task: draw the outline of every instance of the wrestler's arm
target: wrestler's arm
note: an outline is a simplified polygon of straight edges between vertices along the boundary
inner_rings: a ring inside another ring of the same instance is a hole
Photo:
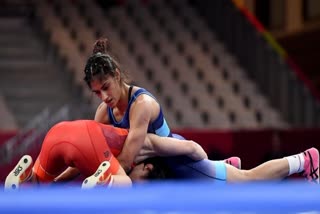
[[[64,182],[72,180],[77,177],[80,173],[80,172],[77,168],[73,167],[68,167],[68,168],[54,179],[54,182]]]
[[[195,142],[191,140],[182,140],[170,137],[162,137],[152,134],[148,134],[145,141],[143,146],[136,159],[136,162],[139,162],[147,158],[157,156],[170,156],[185,155],[196,161],[209,158],[206,153],[200,145]]]
[[[132,164],[135,160],[135,159],[142,147],[144,143],[145,139],[147,135],[147,131],[149,122],[150,122],[152,109],[150,107],[150,100],[146,99],[141,96],[140,95],[131,107],[130,112],[130,129],[121,152],[117,157],[117,158],[121,165],[127,173],[131,170]]]
[[[107,106],[103,101],[98,107],[95,114],[94,120],[101,123],[105,124],[109,124],[109,120],[108,115],[106,110],[107,108]]]

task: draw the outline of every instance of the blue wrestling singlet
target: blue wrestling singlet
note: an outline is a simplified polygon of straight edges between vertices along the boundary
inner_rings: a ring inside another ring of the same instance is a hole
[[[198,179],[213,180],[217,182],[226,182],[227,178],[226,169],[226,164],[222,161],[214,161],[206,159],[199,161],[195,161],[190,158],[186,156],[176,156],[172,157],[166,157],[165,160],[168,164],[169,168],[173,171],[175,178],[180,179],[178,178],[185,179]],[[179,139],[186,139],[180,135],[172,133],[173,137]]]
[[[149,92],[145,89],[141,88],[138,90],[130,97],[130,93],[132,88],[132,85],[129,90],[129,97],[128,106],[126,111],[125,114],[121,120],[121,121],[117,122],[110,107],[107,107],[107,110],[109,118],[111,124],[116,127],[130,129],[129,114],[132,103],[136,100],[138,96],[142,94],[146,94],[150,96],[157,101],[155,97]],[[155,121],[151,122],[148,127],[148,133],[153,133],[160,136],[170,137],[172,136],[171,132],[162,112],[161,105],[160,106],[160,111],[158,116]]]
[[[174,157],[169,157],[164,159],[174,174],[174,177],[178,178],[189,179],[209,179],[217,181],[226,181],[226,168],[225,164],[221,161],[215,161],[207,160],[195,161],[186,156],[176,156]],[[128,101],[128,106],[124,116],[118,123],[113,114],[113,110],[109,107],[107,107],[108,116],[111,124],[116,127],[130,129],[129,115],[129,111],[132,104],[137,98],[140,94],[145,94],[150,96],[157,101],[155,97],[149,92],[145,89],[141,88],[134,93],[130,96],[132,88],[130,85]],[[165,119],[160,104],[160,111],[158,116],[155,121],[151,122],[148,127],[148,133],[153,133],[159,136],[169,137],[173,137],[179,139],[186,139],[179,135],[171,133],[171,131]]]

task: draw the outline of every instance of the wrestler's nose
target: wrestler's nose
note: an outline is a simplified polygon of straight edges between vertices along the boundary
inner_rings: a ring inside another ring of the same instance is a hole
[[[106,102],[108,98],[108,96],[106,92],[102,91],[101,93],[101,97],[102,101]]]

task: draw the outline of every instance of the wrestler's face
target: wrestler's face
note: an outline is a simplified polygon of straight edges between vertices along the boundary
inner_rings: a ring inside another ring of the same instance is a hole
[[[150,172],[152,171],[154,166],[153,165],[149,163],[147,164],[142,163],[137,165],[136,165],[131,172],[129,176],[133,181],[145,181]]]
[[[120,74],[119,75],[111,76],[112,75],[107,75],[103,78],[94,78],[91,82],[91,89],[93,93],[94,93],[104,102],[110,107],[112,108],[116,106],[120,98],[121,92],[120,82],[118,78]]]

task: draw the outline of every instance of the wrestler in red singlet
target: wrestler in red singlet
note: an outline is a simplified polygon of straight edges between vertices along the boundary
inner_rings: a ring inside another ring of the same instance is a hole
[[[86,120],[76,120],[78,121],[62,122],[52,127],[45,137],[40,153],[34,165],[33,171],[37,178],[41,182],[48,182],[53,181],[54,178],[65,170],[69,166],[78,168],[81,173],[85,176],[89,176],[95,172],[102,161],[109,161],[111,165],[109,169],[112,175],[118,172],[120,166],[118,161],[114,156],[118,155],[122,149],[125,140],[128,134],[128,130],[112,127],[114,126],[100,124],[94,121]]]

